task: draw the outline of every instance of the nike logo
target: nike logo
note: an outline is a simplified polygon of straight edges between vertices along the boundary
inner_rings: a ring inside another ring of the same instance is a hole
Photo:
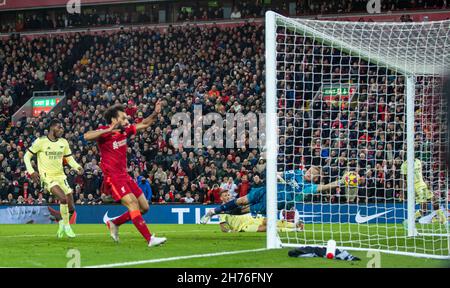
[[[368,216],[362,216],[360,215],[360,211],[358,211],[355,217],[355,222],[359,224],[365,223],[369,221],[384,215],[389,213],[393,210],[388,210],[390,211],[387,211],[380,213]]]
[[[106,224],[108,221],[116,219],[117,217],[110,218],[108,215],[108,211],[104,214],[103,218],[103,222]]]
[[[103,222],[106,224],[110,219],[108,216],[108,211],[104,214],[103,218]]]

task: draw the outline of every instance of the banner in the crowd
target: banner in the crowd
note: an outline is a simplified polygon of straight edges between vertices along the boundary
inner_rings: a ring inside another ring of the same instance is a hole
[[[143,216],[145,221],[148,223],[159,224],[192,224],[199,223],[201,217],[210,209],[212,209],[216,206],[207,205],[186,204],[182,205],[150,205],[149,211]],[[76,206],[77,214],[77,223],[102,223],[105,216],[112,218],[119,216],[126,211],[126,208],[120,205],[101,205],[97,206]],[[213,219],[213,222],[217,223],[218,219]]]
[[[0,206],[0,224],[32,224],[36,223],[43,224],[51,224],[50,212],[47,206]]]
[[[145,222],[156,224],[190,224],[199,223],[201,217],[210,209],[212,209],[216,206],[194,205],[151,205],[149,212],[144,215]],[[49,210],[49,206],[6,206],[0,206],[0,224],[48,224],[53,222],[54,217]],[[92,206],[76,205],[77,219],[77,223],[82,224],[95,224],[102,223],[105,216],[113,218],[125,212],[126,208],[120,205],[104,205]],[[210,223],[217,223],[219,217],[214,217]],[[52,205],[51,208],[59,211],[58,205]]]
[[[308,204],[297,204],[297,215],[306,223],[357,223],[361,224],[382,223],[402,223],[407,217],[407,208],[406,204],[398,203],[386,203],[362,205],[350,204],[329,204],[312,203]],[[145,222],[156,224],[195,224],[200,222],[200,218],[210,209],[214,209],[214,205],[185,204],[181,205],[151,205],[149,211],[144,216]],[[53,218],[49,210],[48,206],[0,206],[0,224],[43,224],[54,223]],[[118,205],[104,205],[92,206],[76,205],[77,217],[77,223],[82,224],[102,224],[105,217],[113,218],[118,216],[126,211],[125,207]],[[219,222],[218,217],[214,216],[209,223],[214,224]],[[58,206],[53,205],[52,208],[59,210]]]
[[[382,224],[391,223],[402,223],[407,217],[407,205],[399,203],[388,203],[364,205],[348,204],[314,204],[305,204],[297,205],[297,208],[299,216],[305,223],[357,223],[361,224],[368,223],[378,223]]]

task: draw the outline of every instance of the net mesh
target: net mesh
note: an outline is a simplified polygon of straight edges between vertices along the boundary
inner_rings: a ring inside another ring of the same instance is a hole
[[[370,249],[445,257],[449,255],[448,204],[448,174],[445,169],[443,147],[446,143],[446,129],[443,117],[447,108],[441,94],[441,75],[450,60],[449,33],[450,21],[423,23],[389,23],[335,22],[292,19],[278,16],[276,27],[277,110],[279,137],[277,168],[286,181],[283,185],[278,185],[278,210],[298,210],[298,216],[305,224],[304,231],[277,234],[283,245],[324,245],[332,238],[342,247]],[[406,146],[406,77],[414,77],[415,85],[414,105],[415,199],[417,214],[416,237],[407,237]],[[349,171],[355,172],[357,185],[353,186],[344,180]],[[293,197],[279,190],[292,191],[297,191]],[[300,176],[292,178],[287,173]]]

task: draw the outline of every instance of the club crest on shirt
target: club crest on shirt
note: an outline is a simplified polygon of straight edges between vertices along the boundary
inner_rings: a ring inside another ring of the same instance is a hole
[[[113,148],[114,150],[118,149],[122,146],[123,146],[127,144],[127,140],[125,138],[124,140],[118,141],[114,141],[113,144]]]

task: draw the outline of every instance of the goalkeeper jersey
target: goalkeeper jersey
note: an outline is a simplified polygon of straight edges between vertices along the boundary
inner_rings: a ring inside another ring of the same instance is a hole
[[[424,183],[424,181],[422,171],[422,164],[420,160],[416,158],[414,162],[414,182],[415,184],[419,184]],[[407,175],[408,165],[407,166],[407,161],[404,161],[400,168],[402,176],[403,175]]]
[[[37,156],[37,161],[39,174],[45,177],[52,176],[61,176],[65,175],[63,167],[63,158],[67,157],[72,155],[72,153],[67,140],[63,138],[59,138],[58,140],[54,141],[45,136],[37,139],[33,142],[32,146],[27,150]]]

